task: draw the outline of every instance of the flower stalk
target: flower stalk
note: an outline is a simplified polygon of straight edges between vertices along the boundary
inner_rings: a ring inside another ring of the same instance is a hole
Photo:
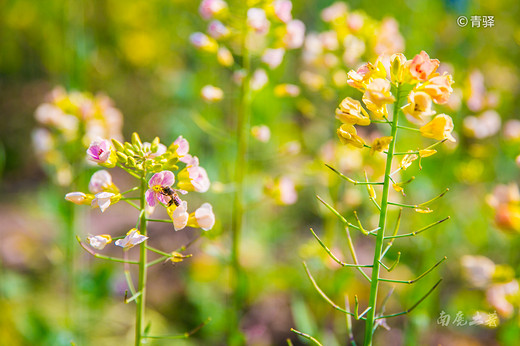
[[[147,260],[147,253],[146,249],[147,245],[147,240],[144,240],[140,245],[139,269],[138,290],[140,295],[136,300],[136,318],[135,341],[135,346],[140,346],[143,334],[145,311],[146,285],[147,279],[147,268],[146,264]],[[146,170],[143,170],[141,179],[140,198],[140,212],[139,217],[140,231],[143,236],[146,236],[147,232],[147,222],[145,209],[146,205],[146,201],[145,192],[147,191]]]
[[[245,74],[241,87],[240,96],[240,103],[237,116],[235,169],[235,192],[232,217],[232,236],[231,257],[232,269],[234,274],[233,283],[233,316],[230,326],[230,336],[236,332],[243,307],[242,301],[245,295],[245,284],[240,262],[240,242],[244,221],[244,180],[248,164],[248,134],[250,125],[251,109],[251,98],[252,98],[250,85],[251,75],[251,57],[248,48],[248,34],[249,28],[247,24],[247,14],[248,6],[245,6],[242,46],[242,68]]]
[[[396,100],[394,104],[391,135],[392,137],[387,154],[384,181],[380,209],[378,228],[374,256],[370,292],[369,305],[373,308],[368,312],[367,316],[365,332],[365,345],[372,345],[372,339],[375,320],[375,313],[377,305],[377,295],[379,284],[380,265],[384,235],[386,227],[387,212],[388,206],[388,197],[390,185],[390,176],[392,165],[393,155],[397,138],[399,109],[399,102],[401,86],[399,83],[396,89]]]
[[[452,80],[448,74],[441,76],[435,72],[440,62],[436,59],[432,59],[423,51],[412,60],[407,60],[403,54],[394,54],[390,60],[391,66],[385,66],[380,57],[374,64],[368,63],[348,73],[348,84],[363,93],[362,103],[371,113],[370,117],[359,101],[348,97],[341,102],[335,113],[337,119],[342,122],[337,131],[341,143],[360,149],[370,148],[370,155],[386,155],[383,182],[370,182],[365,172],[365,182],[352,179],[328,165],[326,166],[353,185],[364,185],[371,201],[378,210],[379,219],[377,228],[369,231],[364,228],[356,210],[353,212],[357,225],[351,223],[330,205],[318,197],[320,201],[342,222],[345,227],[353,264],[348,264],[338,260],[311,229],[313,235],[331,258],[344,267],[354,267],[369,281],[370,291],[368,306],[360,316],[358,312],[359,306],[356,295],[353,314],[346,303],[346,311],[340,308],[319,288],[306,267],[308,276],[316,290],[330,305],[346,314],[365,321],[364,346],[373,345],[373,335],[379,325],[385,326],[384,318],[408,314],[430,295],[439,284],[440,280],[412,307],[399,313],[385,315],[385,301],[380,305],[377,300],[380,283],[392,283],[413,284],[430,273],[446,259],[446,256],[413,280],[397,280],[381,277],[381,267],[390,272],[399,264],[402,252],[397,252],[397,259],[391,264],[385,266],[383,259],[397,238],[412,237],[429,229],[449,219],[449,216],[410,233],[398,234],[403,207],[422,214],[432,212],[428,205],[445,195],[448,190],[422,204],[405,204],[389,201],[390,187],[405,196],[404,187],[416,178],[401,182],[394,176],[397,172],[406,170],[416,159],[421,170],[421,159],[436,154],[433,148],[447,140],[456,141],[452,134],[453,122],[448,115],[438,114],[429,123],[427,118],[436,114],[432,109],[432,102],[445,103],[450,93]],[[375,237],[375,245],[372,264],[359,266],[348,228],[358,229],[364,236]],[[402,152],[395,152],[399,129],[414,132],[428,138],[436,139],[438,142],[422,150]],[[356,126],[367,126],[372,122],[390,125],[390,136],[375,138],[370,146],[365,143],[365,139],[358,134]],[[388,219],[388,210],[390,206],[400,207],[395,228],[391,234],[385,236]],[[418,129],[399,125],[401,112],[413,124],[425,124]],[[402,156],[399,167],[392,172],[394,156]],[[378,204],[374,185],[382,185],[382,194]],[[372,267],[370,277],[360,267]],[[389,104],[393,104],[392,115],[390,119],[387,108]],[[401,102],[406,99],[409,103],[401,108]],[[383,251],[384,241],[388,241]]]
[[[136,306],[135,323],[135,345],[140,346],[149,338],[145,320],[147,280],[147,268],[161,262],[170,261],[174,264],[192,256],[182,254],[176,251],[184,251],[193,241],[172,252],[166,252],[147,246],[147,221],[166,222],[172,224],[172,230],[179,231],[187,227],[198,228],[208,232],[215,224],[215,217],[210,203],[205,203],[192,213],[188,213],[187,200],[181,200],[180,195],[185,195],[190,191],[205,192],[209,189],[210,181],[204,168],[200,166],[198,158],[189,154],[189,144],[181,135],[167,148],[157,136],[152,143],[141,142],[138,133],[133,133],[131,142],[120,143],[116,138],[111,141],[102,139],[92,142],[87,152],[88,158],[104,168],[113,168],[118,166],[138,180],[138,185],[124,192],[124,198],[119,189],[113,182],[111,174],[106,170],[100,170],[93,174],[88,185],[89,193],[77,191],[66,194],[65,199],[77,205],[90,205],[104,213],[113,204],[123,201],[139,211],[135,227],[128,231],[126,235],[113,237],[109,234],[90,235],[85,239],[88,246],[82,242],[81,238],[77,237],[78,242],[88,253],[97,258],[124,264],[124,273],[131,296],[125,291],[124,304],[135,302]],[[93,250],[102,250],[112,242],[123,249],[123,258],[105,256]],[[156,207],[164,207],[171,220],[153,219],[146,217],[154,211]],[[137,287],[133,283],[129,268],[130,263],[139,267]],[[128,260],[128,250],[139,247],[139,260]],[[148,262],[147,257],[148,250],[161,256]],[[182,335],[185,339],[199,329]],[[138,196],[126,196],[132,192]],[[181,162],[185,167],[178,167]]]

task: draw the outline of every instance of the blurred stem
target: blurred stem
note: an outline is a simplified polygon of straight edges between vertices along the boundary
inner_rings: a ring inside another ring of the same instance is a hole
[[[235,167],[235,184],[236,186],[233,207],[232,228],[232,237],[231,260],[233,275],[233,310],[229,336],[236,342],[230,342],[233,344],[238,341],[236,337],[238,333],[240,317],[243,309],[243,302],[245,294],[245,283],[240,262],[240,241],[244,220],[244,180],[248,164],[248,132],[250,124],[251,110],[251,92],[250,87],[251,71],[251,59],[248,47],[247,4],[244,12],[242,51],[242,67],[245,72],[245,76],[241,86],[240,101],[237,117],[237,127]]]
[[[136,300],[136,319],[135,342],[135,346],[140,346],[143,338],[143,334],[145,311],[146,284],[147,278],[147,266],[146,268],[147,256],[146,250],[147,244],[146,240],[140,244],[139,273],[138,290],[141,294]],[[147,189],[146,174],[146,170],[144,170],[141,177],[140,203],[139,225],[140,224],[139,230],[142,235],[147,235],[147,222],[145,208],[146,207],[145,192]]]
[[[75,252],[75,237],[76,217],[75,204],[65,202],[66,203],[66,213],[65,217],[66,219],[65,250],[66,276],[65,284],[67,293],[65,302],[66,306],[65,323],[66,327],[74,332],[75,332],[74,319],[75,311],[74,302],[76,301],[77,295],[75,284],[76,275],[75,270],[76,259]]]
[[[372,341],[375,319],[377,300],[378,287],[379,283],[380,263],[382,251],[384,235],[386,227],[386,221],[388,202],[388,198],[390,183],[390,175],[392,166],[392,162],[397,136],[400,92],[400,84],[397,84],[396,99],[393,110],[392,127],[391,133],[392,139],[387,153],[385,173],[379,221],[379,229],[377,233],[376,242],[374,253],[372,276],[371,282],[369,304],[371,308],[366,317],[365,337],[364,344],[366,346],[372,345]]]

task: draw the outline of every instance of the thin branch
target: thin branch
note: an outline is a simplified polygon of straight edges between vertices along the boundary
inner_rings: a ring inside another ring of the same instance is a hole
[[[134,187],[121,193],[119,194],[124,195],[131,192],[135,191],[139,189],[139,187]]]
[[[290,329],[290,330],[300,336],[310,341],[311,341],[315,344],[321,346],[323,346],[318,340],[311,336],[305,333],[299,331],[293,328]]]
[[[382,185],[385,183],[381,182],[369,182],[367,181],[363,182],[354,180],[344,175],[338,171],[334,168],[327,164],[324,165],[327,167],[337,174],[342,178],[355,185]]]
[[[145,220],[152,222],[170,223],[174,223],[173,222],[170,218],[170,220],[164,219],[148,219],[148,218]]]
[[[120,258],[105,256],[95,252],[83,244],[79,236],[76,236],[76,238],[81,247],[90,254],[96,258],[108,260],[121,263],[135,264],[139,264],[139,261],[125,260]]]
[[[435,197],[430,200],[423,203],[419,204],[419,206],[424,206],[431,203],[444,196],[449,190],[449,188],[445,188],[447,189],[444,191],[439,195]]]
[[[351,252],[352,258],[354,262],[354,264],[359,264],[357,258],[357,257],[353,243],[352,239],[350,235],[349,228],[347,225],[345,228],[345,231],[347,236],[347,240],[350,252]],[[356,268],[365,278],[370,284],[371,280],[370,277],[360,268]]]
[[[136,200],[140,200],[140,197],[124,197],[120,198],[120,202],[121,200],[123,201]]]
[[[171,255],[169,256],[162,256],[158,258],[157,259],[147,263],[146,266],[147,268],[159,263],[164,262],[166,262],[169,258],[173,257]]]
[[[387,267],[380,259],[379,262],[388,272],[391,272],[396,266],[399,263],[401,255],[401,252],[398,252],[398,256],[395,262],[389,267]]]
[[[345,314],[348,339],[348,344],[349,342],[352,346],[356,346],[356,343],[354,338],[352,324],[351,315],[349,314]],[[345,293],[345,308],[347,312],[350,312],[350,306],[347,293],[346,295]]]
[[[140,291],[134,294],[129,298],[127,300],[125,296],[125,303],[127,304],[135,300],[140,296],[141,296],[142,292]]]
[[[421,150],[428,150],[432,149],[448,140],[446,139],[444,139],[431,145]],[[421,149],[416,151],[404,152],[398,152],[393,154],[396,155],[401,155],[416,154],[416,155],[420,154]]]
[[[357,211],[354,211],[354,215],[357,221],[359,228],[359,229],[364,235],[368,235],[369,234],[363,227],[359,218],[357,214]]]
[[[366,308],[363,313],[359,314],[358,310],[359,308],[359,303],[357,295],[355,295],[355,316],[354,316],[356,320],[362,319],[365,314],[369,311],[370,311],[372,307],[371,306]]]
[[[387,236],[383,238],[385,239],[393,239],[398,238],[409,237],[414,236],[423,232],[451,218],[449,216],[445,218],[437,221],[426,226],[416,231],[410,233],[397,235],[395,234],[391,236]]]
[[[171,253],[167,253],[160,250],[152,247],[148,245],[145,245],[145,248],[160,255],[165,256],[171,257],[172,255]]]
[[[349,314],[352,316],[356,317],[354,314],[342,308],[336,304],[320,289],[315,280],[312,276],[305,262],[302,262],[306,272],[310,280],[314,287],[321,296],[326,301],[335,309],[344,313]],[[365,318],[360,318],[363,319],[367,319]]]
[[[415,279],[411,280],[397,280],[389,279],[379,278],[379,281],[389,282],[396,283],[412,284],[418,281],[424,277],[428,274],[443,262],[448,258],[445,255],[440,261],[435,264],[425,272]]]
[[[387,318],[394,317],[410,313],[413,310],[424,300],[435,290],[442,280],[443,279],[439,279],[439,281],[418,301],[411,307],[405,311],[393,314],[380,316],[379,316],[374,319],[382,319]]]
[[[116,165],[121,168],[131,175],[137,179],[141,180],[141,176],[136,173],[132,170],[125,167],[119,163]]]
[[[416,128],[409,127],[400,125],[397,125],[397,128],[402,129],[403,129],[416,132],[420,132],[420,130]]]
[[[399,211],[398,218],[397,216],[396,224],[394,229],[393,236],[395,236],[396,235],[398,231],[400,226],[400,222],[402,214],[402,207]],[[393,244],[394,238],[392,238],[382,253],[380,260],[382,260],[385,256],[386,254]],[[386,237],[382,238],[385,239],[385,238]]]
[[[202,233],[198,235],[198,236],[191,240],[187,243],[183,245],[174,251],[179,252],[185,251],[188,248],[198,240],[201,238],[202,234]]]
[[[121,200],[122,200],[127,203],[129,204],[138,210],[141,210],[141,208],[134,203],[127,199],[122,198]]]
[[[317,199],[323,204],[340,219],[340,221],[344,223],[346,225],[355,229],[359,230],[361,229],[357,226],[349,222],[337,211],[331,206],[323,200],[320,196],[316,195]]]
[[[373,267],[373,265],[369,265],[349,264],[343,262],[336,257],[331,251],[321,240],[313,230],[311,227],[310,230],[318,242],[327,253],[335,262],[344,267]]]
[[[133,282],[130,271],[129,266],[126,262],[124,265],[124,273],[125,279],[132,295],[134,295],[136,294],[136,290],[134,285]],[[128,252],[126,251],[124,251],[124,259],[127,260]]]
[[[179,335],[167,336],[157,336],[145,335],[141,338],[146,339],[183,339],[188,338],[197,332],[211,321],[211,317],[208,317],[205,321],[198,326],[192,330]]]

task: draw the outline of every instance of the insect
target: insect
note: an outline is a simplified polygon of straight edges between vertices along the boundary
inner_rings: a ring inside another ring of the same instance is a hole
[[[175,190],[170,187],[167,186],[162,188],[161,193],[162,195],[171,197],[170,198],[170,199],[167,206],[169,207],[173,204],[175,204],[177,207],[181,205],[182,202],[179,196]]]

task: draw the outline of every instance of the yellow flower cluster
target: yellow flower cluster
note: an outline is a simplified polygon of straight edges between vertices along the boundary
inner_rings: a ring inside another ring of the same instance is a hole
[[[427,53],[423,51],[411,60],[407,60],[403,54],[394,54],[387,65],[382,57],[378,58],[374,64],[370,63],[364,64],[356,70],[351,70],[348,74],[348,84],[364,93],[362,99],[364,105],[370,114],[366,111],[360,102],[349,97],[345,98],[336,110],[336,117],[343,123],[337,131],[340,141],[361,148],[366,145],[364,141],[358,134],[354,125],[366,126],[371,123],[371,118],[380,121],[389,121],[387,105],[393,103],[395,108],[399,106],[399,101],[392,93],[392,87],[407,91],[407,104],[400,109],[412,123],[422,125],[418,130],[425,137],[434,139],[456,141],[451,133],[454,127],[451,117],[440,113],[427,123],[427,118],[436,114],[432,107],[433,103],[441,104],[446,103],[453,90],[451,86],[453,82],[451,75],[445,74],[441,75],[436,72],[440,62],[436,59],[430,59]],[[371,151],[381,151],[387,148],[393,137],[384,137],[375,140]]]

